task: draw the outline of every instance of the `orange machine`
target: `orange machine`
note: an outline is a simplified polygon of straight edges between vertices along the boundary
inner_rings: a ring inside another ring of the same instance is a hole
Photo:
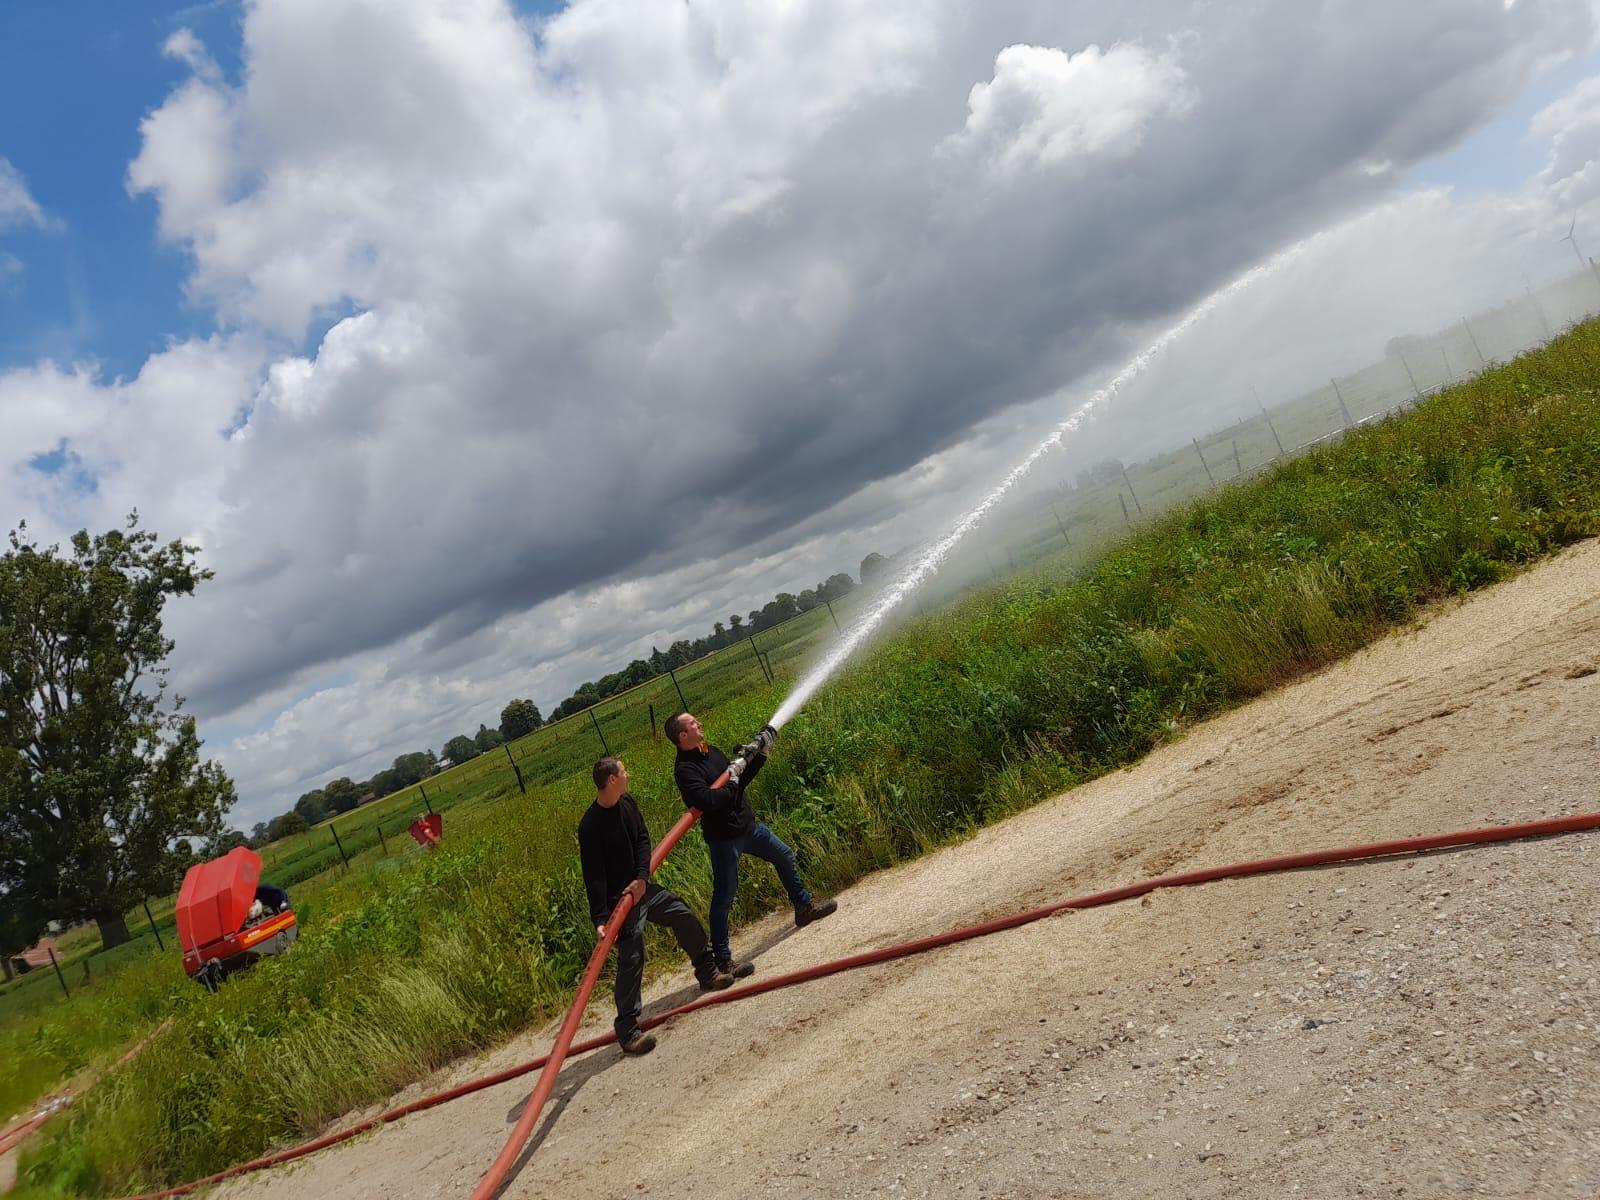
[[[177,900],[175,915],[186,974],[212,988],[226,974],[254,963],[260,958],[285,951],[298,937],[297,921],[285,891],[260,882],[261,858],[254,850],[240,845],[219,858],[191,867],[184,877]]]

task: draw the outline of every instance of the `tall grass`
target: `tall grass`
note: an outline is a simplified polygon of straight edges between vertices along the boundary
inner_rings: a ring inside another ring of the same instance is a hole
[[[755,790],[762,816],[799,849],[808,878],[829,889],[963,835],[982,823],[1136,758],[1189,723],[1341,656],[1434,598],[1484,585],[1574,539],[1600,532],[1600,326],[1586,324],[1539,351],[1325,450],[1171,515],[1103,560],[1085,579],[1039,571],[912,622],[826,689],[792,724]],[[142,1056],[97,1087],[23,1164],[31,1195],[98,1195],[203,1173],[314,1129],[352,1107],[376,1101],[430,1068],[558,1011],[593,944],[575,858],[573,828],[592,791],[577,772],[476,811],[439,852],[391,870],[366,873],[307,917],[301,945],[208,995],[189,989],[167,999],[175,1022]],[[641,737],[625,747],[644,810],[658,836],[678,814],[667,746]],[[708,714],[714,740],[730,742],[761,725],[781,698],[781,685],[736,693]],[[691,835],[666,867],[664,881],[705,911],[709,878],[703,842]],[[750,872],[736,914],[745,919],[782,901],[770,872]],[[657,941],[655,962],[676,957]]]

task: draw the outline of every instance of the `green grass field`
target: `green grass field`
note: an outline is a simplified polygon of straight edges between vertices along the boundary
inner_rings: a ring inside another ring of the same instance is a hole
[[[1588,323],[1543,349],[1325,447],[1157,518],[1090,568],[1064,554],[913,620],[861,657],[792,722],[754,792],[760,815],[797,848],[812,886],[828,891],[1133,760],[1195,721],[1332,660],[1413,616],[1426,601],[1487,584],[1578,538],[1600,533],[1600,324]],[[104,1079],[24,1157],[24,1196],[104,1195],[195,1176],[314,1130],[353,1107],[374,1102],[464,1052],[489,1045],[560,1010],[592,946],[572,832],[592,793],[584,771],[599,746],[558,727],[546,747],[550,765],[523,797],[489,771],[469,795],[467,763],[442,850],[362,860],[354,871],[322,874],[304,890],[302,943],[207,997],[153,958],[138,961],[31,1042],[8,1030],[0,1051],[25,1064],[97,1028],[121,1045],[169,1014],[174,1022],[136,1061]],[[695,678],[712,739],[726,745],[751,734],[770,715],[820,634],[796,628],[786,650],[774,646],[775,685],[713,658]],[[633,705],[611,719],[647,817],[658,836],[681,811],[670,782],[671,755]],[[705,912],[710,878],[702,841],[692,834],[663,870],[663,881]],[[751,872],[735,916],[746,920],[782,901],[771,872]],[[653,962],[671,966],[675,956],[654,942]]]

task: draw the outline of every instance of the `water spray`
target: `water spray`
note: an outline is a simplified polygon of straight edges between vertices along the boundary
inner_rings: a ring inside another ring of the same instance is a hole
[[[1067,438],[1106,405],[1177,339],[1227,301],[1300,255],[1312,240],[1306,238],[1216,290],[1146,348],[1067,417],[946,534],[891,584],[872,607],[853,621],[840,641],[799,683],[781,705],[766,728],[775,732],[783,727],[847,659],[881,626],[889,614],[936,571],[951,552],[1051,450],[1063,446]]]

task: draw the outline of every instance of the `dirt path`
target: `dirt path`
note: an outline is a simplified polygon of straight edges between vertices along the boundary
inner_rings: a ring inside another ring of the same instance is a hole
[[[741,1198],[753,1196],[1188,1197],[1596,1196],[1600,1180],[1600,834],[1221,883],[1045,921],[981,941],[696,1014],[662,1030],[659,1050],[638,1061],[608,1049],[571,1063],[510,1196]],[[776,918],[743,935],[766,974],[1156,873],[1273,854],[1600,809],[1600,542],[1593,542],[1318,675],[1205,725],[1138,765],[1026,812],[954,848],[864,881],[828,923],[790,936]],[[223,1187],[226,1198],[463,1196],[498,1150],[530,1084],[519,1080],[419,1116],[301,1164]],[[544,1032],[430,1082],[427,1089],[544,1051]],[[662,1003],[688,996],[683,974],[656,990]],[[608,1027],[609,997],[591,1005],[591,1027]]]

